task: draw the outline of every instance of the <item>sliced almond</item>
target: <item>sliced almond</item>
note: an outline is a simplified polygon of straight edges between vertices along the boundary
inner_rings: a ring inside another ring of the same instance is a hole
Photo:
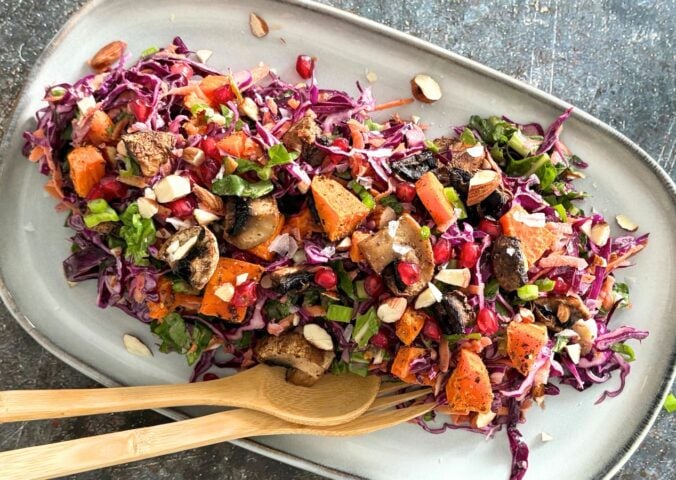
[[[634,232],[640,227],[636,223],[632,221],[629,217],[623,214],[620,214],[615,217],[618,224],[621,228],[630,232]]]
[[[139,197],[137,202],[139,213],[142,217],[148,219],[153,217],[159,210],[159,206],[155,200],[149,198],[143,197]]]
[[[385,323],[393,323],[402,318],[407,306],[407,302],[405,298],[399,297],[390,297],[383,302],[377,309],[377,315],[380,320]]]
[[[430,75],[420,74],[414,77],[411,81],[411,87],[414,98],[424,103],[432,103],[438,100],[443,96],[439,85]]]
[[[350,237],[347,237],[342,240],[336,245],[336,250],[339,251],[347,251],[351,248],[352,244],[352,241]]]
[[[136,356],[148,358],[153,356],[152,351],[140,340],[136,337],[128,334],[123,335],[123,343],[127,351],[132,354]]]
[[[495,412],[490,411],[486,413],[477,413],[473,419],[473,423],[475,428],[483,428],[487,426],[496,416]]]
[[[435,279],[446,284],[456,286],[463,288],[468,287],[471,279],[471,274],[468,268],[463,268],[461,269],[443,269],[436,275]]]
[[[235,290],[234,286],[230,283],[226,283],[214,289],[214,295],[215,295],[224,302],[229,303],[232,299],[234,295]]]
[[[109,69],[110,67],[122,57],[123,53],[127,46],[126,42],[120,41],[113,41],[103,47],[98,51],[95,54],[88,62],[91,68],[97,72],[102,72]]]
[[[199,207],[200,208],[219,216],[225,216],[225,207],[222,198],[212,193],[208,190],[198,185],[193,185],[192,191],[197,198]]]
[[[249,24],[251,32],[255,37],[260,38],[265,37],[269,32],[269,28],[267,22],[261,17],[255,13],[251,12],[249,18]]]
[[[610,234],[610,228],[608,224],[604,222],[605,223],[599,223],[595,225],[591,228],[589,237],[592,242],[599,247],[603,247],[608,242]]]
[[[187,147],[183,149],[183,153],[181,158],[187,163],[194,166],[199,166],[203,163],[206,158],[204,151],[199,148],[195,147]]]
[[[195,51],[195,54],[200,62],[202,63],[206,63],[213,53],[211,50],[203,49]]]
[[[220,217],[208,211],[199,208],[195,208],[193,212],[195,219],[199,225],[207,225],[216,221],[220,219]]]
[[[333,340],[326,330],[315,324],[308,324],[303,327],[303,336],[312,345],[319,349],[327,351],[333,350]]]
[[[241,113],[242,113],[251,119],[255,121],[259,120],[259,110],[256,104],[252,98],[246,97],[242,102],[239,107]]]
[[[486,198],[497,189],[500,184],[500,175],[496,172],[492,170],[479,170],[474,174],[469,183],[467,206],[476,205]]]

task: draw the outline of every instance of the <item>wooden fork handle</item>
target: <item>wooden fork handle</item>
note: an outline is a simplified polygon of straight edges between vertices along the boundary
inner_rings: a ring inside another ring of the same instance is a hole
[[[68,475],[163,455],[240,438],[265,434],[293,433],[302,428],[270,416],[253,411],[240,409],[227,411],[183,421],[84,438],[52,444],[25,448],[0,453],[0,477],[4,480],[23,480],[46,479]]]

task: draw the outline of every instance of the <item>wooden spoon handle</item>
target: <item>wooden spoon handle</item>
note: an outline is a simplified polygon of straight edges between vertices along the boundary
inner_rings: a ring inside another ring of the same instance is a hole
[[[216,398],[213,386],[208,382],[197,384],[165,385],[136,387],[56,390],[0,391],[0,423],[18,421],[25,421],[52,418],[58,418],[145,409],[195,405],[213,405]]]
[[[245,437],[267,434],[291,433],[300,429],[294,425],[264,414],[248,410],[231,410],[197,418],[155,426],[136,429],[4,452],[0,453],[0,477],[4,480],[28,480],[52,478],[140,460]]]

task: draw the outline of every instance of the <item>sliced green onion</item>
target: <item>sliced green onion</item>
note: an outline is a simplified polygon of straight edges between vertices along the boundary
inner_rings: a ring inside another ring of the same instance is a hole
[[[538,298],[539,291],[538,286],[533,284],[525,285],[517,289],[517,297],[523,301],[530,301],[534,300]]]
[[[544,292],[548,292],[553,290],[556,282],[550,279],[544,278],[542,278],[535,281],[535,285],[537,286],[539,291]]]
[[[670,413],[676,411],[676,397],[672,394],[674,393],[670,393],[667,397],[664,403],[664,407],[667,412]]]
[[[361,300],[365,300],[369,298],[369,297],[365,290],[365,284],[364,280],[360,280],[356,282],[355,283],[355,293],[357,297],[357,299]]]
[[[154,54],[158,52],[159,50],[159,48],[155,46],[152,46],[146,49],[141,52],[141,57],[146,57]]]
[[[542,142],[540,136],[540,140],[529,137],[524,135],[521,131],[517,130],[512,135],[507,143],[510,148],[518,153],[523,157],[526,157],[534,153]]]
[[[334,304],[330,304],[327,311],[326,318],[331,321],[334,321],[346,323],[350,322],[354,310],[350,307]]]
[[[634,361],[636,357],[634,350],[630,346],[623,343],[614,344],[610,347],[612,351],[619,353],[624,356],[627,361],[630,362]]]
[[[115,210],[110,207],[104,199],[96,199],[88,202],[88,206],[90,213],[83,217],[85,225],[89,228],[91,228],[101,223],[112,221],[119,221],[119,218]]]
[[[353,181],[348,183],[348,187],[354,191],[360,198],[363,204],[370,209],[375,208],[376,204],[374,197],[370,193],[366,188],[357,182]]]
[[[557,205],[553,205],[554,210],[556,211],[558,215],[562,222],[567,222],[567,214],[564,206],[560,204],[555,204]]]
[[[424,144],[428,150],[436,154],[437,153],[439,153],[439,149],[437,145],[431,140],[426,140],[425,139]]]
[[[50,94],[55,98],[59,98],[64,96],[66,92],[65,88],[59,87],[54,87],[50,90]]]
[[[459,210],[458,219],[462,220],[467,218],[467,212],[465,206],[456,190],[452,187],[444,187],[444,193],[449,203],[453,206],[455,210]]]
[[[403,208],[400,202],[392,194],[388,196],[384,197],[379,200],[380,204],[384,206],[388,206],[394,210],[397,215],[401,215],[403,212]]]
[[[465,128],[461,134],[460,137],[461,142],[466,145],[473,146],[477,144],[477,140],[471,130],[467,128]]]
[[[425,240],[429,239],[431,235],[431,231],[429,227],[427,226],[422,226],[420,230],[420,234],[422,239]]]

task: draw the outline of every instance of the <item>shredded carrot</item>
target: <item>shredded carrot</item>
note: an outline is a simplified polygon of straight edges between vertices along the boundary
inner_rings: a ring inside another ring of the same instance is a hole
[[[28,157],[28,160],[32,162],[36,162],[41,159],[44,155],[44,147],[38,145],[33,148],[30,153]]]
[[[615,259],[609,262],[607,266],[606,273],[609,273],[620,266],[627,260],[632,256],[641,251],[645,246],[645,244],[641,245],[637,245],[629,249],[626,253]]]
[[[404,98],[392,101],[377,105],[374,107],[373,111],[380,111],[388,109],[406,105],[412,103],[413,103],[414,99],[410,97],[408,98]]]
[[[352,143],[353,148],[360,149],[364,149],[365,147],[364,139],[360,129],[358,125],[353,122],[349,121],[347,124],[351,134]]]

